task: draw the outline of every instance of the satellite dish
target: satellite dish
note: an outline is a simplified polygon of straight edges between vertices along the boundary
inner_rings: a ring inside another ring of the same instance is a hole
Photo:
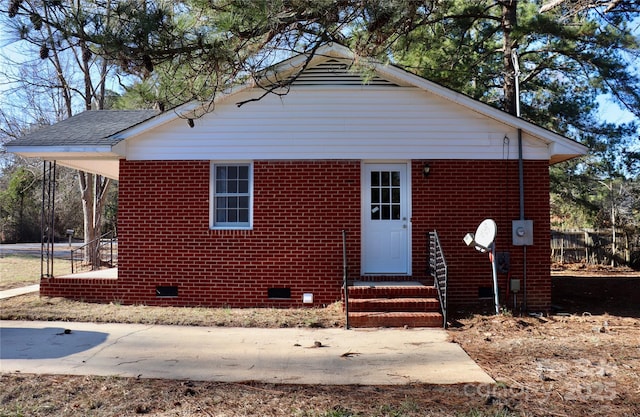
[[[495,309],[496,314],[499,314],[499,305],[498,292],[497,273],[496,262],[494,254],[494,242],[497,231],[497,227],[495,221],[492,219],[486,219],[481,222],[476,231],[475,235],[471,233],[467,233],[463,240],[469,246],[475,246],[475,249],[481,252],[489,252],[489,258],[492,264],[493,282],[493,286]]]
[[[494,241],[496,236],[497,230],[496,222],[492,219],[486,219],[481,222],[476,231],[474,238],[476,245],[484,249],[490,248]]]

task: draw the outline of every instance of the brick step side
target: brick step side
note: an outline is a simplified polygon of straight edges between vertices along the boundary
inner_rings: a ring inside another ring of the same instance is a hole
[[[375,287],[361,286],[349,286],[349,298],[351,299],[366,298],[364,299],[381,298],[433,298],[437,297],[437,291],[435,287],[431,286],[379,286]]]
[[[354,312],[349,314],[349,322],[351,327],[438,327],[442,327],[443,323],[443,317],[440,313],[434,312],[425,312],[421,313],[413,312],[387,312],[383,313],[371,312]]]
[[[439,312],[440,308],[438,299],[434,298],[375,298],[369,299],[359,298],[349,300],[349,311],[352,312]]]

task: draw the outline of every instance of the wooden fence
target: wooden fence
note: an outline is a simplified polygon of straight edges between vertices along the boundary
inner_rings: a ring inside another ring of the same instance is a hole
[[[567,263],[613,264],[618,265],[639,266],[640,262],[640,236],[629,235],[622,230],[616,230],[616,237],[615,254],[612,242],[612,230],[607,230],[551,231],[552,262]]]

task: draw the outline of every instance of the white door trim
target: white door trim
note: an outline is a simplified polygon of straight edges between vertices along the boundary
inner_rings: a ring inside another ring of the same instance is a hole
[[[361,166],[361,275],[366,276],[384,275],[407,276],[412,276],[412,235],[411,218],[412,214],[411,177],[411,165],[410,161],[403,160],[381,161],[362,161]],[[369,166],[384,166],[386,165],[390,166],[394,165],[403,167],[406,174],[404,184],[401,185],[404,192],[403,201],[405,205],[401,219],[407,217],[404,221],[406,225],[406,250],[404,271],[400,272],[370,271],[366,262],[366,246],[367,233],[366,216],[370,215],[370,207],[367,207],[369,198],[370,191],[367,186],[369,180],[366,178]]]

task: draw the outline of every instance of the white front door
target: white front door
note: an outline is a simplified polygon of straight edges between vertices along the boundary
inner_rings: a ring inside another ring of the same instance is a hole
[[[409,209],[409,184],[407,172],[407,164],[397,164],[382,163],[378,164],[365,164],[363,169],[362,246],[362,274],[410,275],[410,249],[409,240],[410,234]]]

